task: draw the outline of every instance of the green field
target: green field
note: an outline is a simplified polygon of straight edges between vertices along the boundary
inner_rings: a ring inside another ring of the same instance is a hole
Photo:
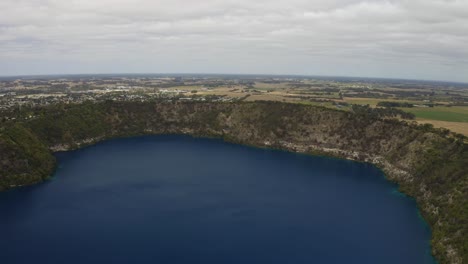
[[[415,114],[418,119],[437,120],[441,121],[456,122],[468,122],[468,107],[433,107],[421,108],[402,108],[402,110]]]

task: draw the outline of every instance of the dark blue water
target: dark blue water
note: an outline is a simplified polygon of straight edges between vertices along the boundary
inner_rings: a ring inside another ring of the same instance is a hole
[[[113,140],[80,150],[58,154],[59,167],[53,180],[36,186],[0,193],[0,264],[17,263],[175,263],[279,263],[290,264],[313,263],[393,263],[402,264],[433,263],[429,250],[430,232],[418,215],[415,202],[395,191],[397,187],[385,180],[381,172],[373,166],[349,161],[252,148],[224,143],[220,140],[198,139],[180,136],[160,136]]]

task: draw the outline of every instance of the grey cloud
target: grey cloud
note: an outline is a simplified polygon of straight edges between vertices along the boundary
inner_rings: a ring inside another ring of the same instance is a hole
[[[468,81],[468,15],[468,0],[375,0],[371,1],[351,0],[209,0],[202,1],[184,0],[69,0],[1,0],[0,5],[0,75],[17,74],[102,72],[203,72],[352,75]]]

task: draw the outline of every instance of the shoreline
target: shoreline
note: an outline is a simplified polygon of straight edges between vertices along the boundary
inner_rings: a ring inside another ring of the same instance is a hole
[[[391,178],[389,175],[388,170],[395,170],[390,163],[381,161],[385,161],[383,157],[372,157],[369,155],[363,160],[358,159],[360,153],[356,152],[349,152],[344,150],[323,148],[321,149],[318,147],[314,148],[314,152],[308,152],[304,149],[291,143],[284,142],[283,147],[273,147],[266,141],[263,146],[238,143],[232,142],[220,137],[216,137],[194,136],[190,134],[145,134],[141,135],[105,138],[103,137],[86,139],[79,143],[78,143],[76,148],[67,148],[63,145],[51,147],[51,151],[54,150],[53,153],[68,152],[95,146],[103,142],[115,140],[148,137],[175,136],[181,136],[193,138],[210,139],[218,140],[224,143],[257,149],[263,149],[275,151],[281,151],[289,153],[315,157],[320,157],[341,160],[353,161],[354,162],[369,164],[379,170],[385,180],[389,183],[395,185],[395,195],[401,196],[414,202],[416,208],[416,212],[423,226],[429,230],[430,234],[430,238],[428,241],[428,253],[436,264],[438,263],[435,257],[432,253],[432,244],[431,242],[433,230],[429,223],[422,214],[422,209],[414,197],[401,190],[397,178]],[[407,177],[411,177],[408,172],[397,170],[397,174],[403,174]],[[56,173],[54,169],[54,172],[51,176]],[[391,166],[388,168],[384,166]]]

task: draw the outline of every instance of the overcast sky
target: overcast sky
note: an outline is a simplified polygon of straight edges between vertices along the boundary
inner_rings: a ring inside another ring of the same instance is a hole
[[[447,80],[468,82],[468,0],[211,0],[0,0],[0,75],[54,74],[71,73],[235,73],[327,75]]]

